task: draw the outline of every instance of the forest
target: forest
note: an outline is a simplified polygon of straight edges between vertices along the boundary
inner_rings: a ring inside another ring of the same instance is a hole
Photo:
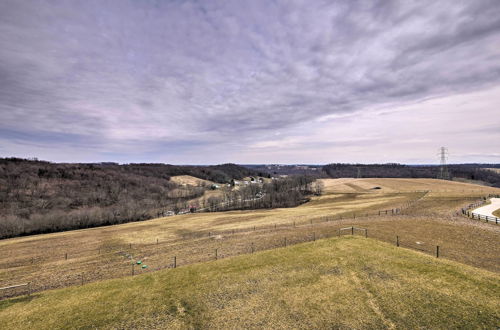
[[[0,158],[0,238],[31,234],[50,232],[144,220],[157,216],[165,210],[178,210],[185,205],[187,201],[202,196],[209,187],[201,186],[179,185],[169,180],[173,175],[189,175],[220,183],[228,183],[232,180],[260,174],[252,170],[233,164],[227,164],[211,166],[182,166],[159,164],[129,164],[121,165],[113,163],[79,164],[61,164],[35,160],[28,160],[16,158]]]
[[[270,180],[266,183],[245,185],[234,189],[231,184],[246,177],[265,177],[269,179],[272,175],[233,164],[227,164],[208,166],[183,166],[163,164],[135,164],[97,163],[85,164],[53,163],[44,161],[13,158],[0,158],[0,238],[85,228],[145,220],[164,215],[190,212],[282,207],[290,207],[298,205],[308,200],[308,195],[322,191],[317,185],[313,185],[313,177],[299,176]],[[188,175],[222,184],[227,188],[221,190],[221,194],[207,198],[203,197],[206,191],[213,188],[210,184],[182,185],[172,182],[170,178],[178,175]]]

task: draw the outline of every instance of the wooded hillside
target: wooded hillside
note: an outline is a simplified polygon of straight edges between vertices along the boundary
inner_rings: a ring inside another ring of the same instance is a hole
[[[169,180],[172,175],[189,175],[204,179],[221,183],[228,183],[233,179],[240,179],[246,176],[255,175],[255,171],[233,164],[227,164],[212,166],[180,166],[160,164],[131,164],[121,165],[113,163],[83,164],[59,164],[42,161],[13,158],[0,158],[0,237],[8,237],[25,234],[49,232],[143,220],[156,216],[159,210],[172,209],[178,203],[202,196],[207,187],[199,186],[179,185]]]

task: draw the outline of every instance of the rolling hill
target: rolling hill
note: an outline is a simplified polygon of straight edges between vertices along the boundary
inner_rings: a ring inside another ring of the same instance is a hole
[[[500,278],[498,274],[426,255],[374,240],[357,237],[344,237],[323,240],[238,257],[199,264],[121,279],[109,280],[81,286],[45,292],[0,302],[0,329],[114,328],[296,328],[301,329],[322,328],[495,328],[500,322]]]

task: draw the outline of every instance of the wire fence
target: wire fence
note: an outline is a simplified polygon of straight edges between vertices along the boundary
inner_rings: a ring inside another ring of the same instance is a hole
[[[224,236],[218,233],[210,237],[202,238],[203,242],[193,246],[192,242],[187,241],[182,245],[177,246],[177,250],[165,250],[152,248],[153,245],[143,245],[134,252],[126,251],[118,251],[114,253],[115,263],[110,267],[99,268],[97,264],[103,260],[96,260],[95,269],[78,272],[73,271],[48,279],[35,279],[25,284],[24,288],[14,285],[0,289],[1,299],[39,292],[49,289],[80,285],[105,279],[110,279],[136,275],[164,269],[182,267],[187,265],[199,263],[279,248],[322,239],[347,235],[359,235],[393,243],[398,246],[409,248],[430,254],[436,255],[436,247],[425,244],[414,243],[409,240],[405,240],[400,236],[354,226],[340,227],[338,223],[326,221],[322,223],[305,224],[268,229],[267,235],[263,230],[255,235],[249,234]],[[51,268],[58,267],[57,265],[46,265],[46,271],[50,272]],[[268,234],[274,232],[273,236]]]
[[[404,210],[409,208],[424,197],[429,191],[422,191],[423,194],[412,200],[400,204],[395,208],[381,210],[369,212],[358,212],[346,213],[335,216],[320,216],[303,219],[298,219],[294,221],[286,223],[281,222],[262,225],[256,225],[247,227],[224,230],[206,230],[186,232],[177,237],[162,241],[157,238],[148,244],[124,243],[89,249],[79,249],[69,252],[62,250],[45,251],[37,255],[23,256],[15,258],[10,258],[8,261],[0,262],[0,270],[43,263],[48,261],[73,259],[94,256],[102,258],[113,255],[121,251],[132,251],[137,248],[147,246],[155,246],[160,247],[166,245],[178,244],[187,240],[217,237],[246,233],[266,231],[286,228],[290,228],[320,223],[340,220],[355,219],[374,216],[398,215]]]
[[[181,267],[187,265],[273,249],[347,234],[354,235],[358,234],[440,257],[441,256],[452,259],[460,259],[460,256],[449,250],[442,251],[436,244],[417,240],[413,238],[400,236],[397,232],[356,227],[340,227],[347,221],[369,217],[394,216],[399,215],[407,208],[411,207],[425,196],[427,191],[416,198],[400,205],[396,208],[347,215],[317,217],[301,221],[295,221],[219,231],[203,231],[187,233],[178,238],[162,241],[157,239],[147,244],[119,244],[103,248],[74,251],[70,253],[59,251],[49,256],[43,255],[29,256],[0,264],[0,269],[13,270],[23,267],[31,267],[35,270],[42,268],[47,275],[29,279],[29,293],[38,292],[50,289],[79,285],[100,280],[124,277],[165,269]],[[4,284],[5,288],[0,288],[0,299],[27,294],[25,290],[17,286],[13,277],[10,282]],[[74,267],[59,271],[62,264],[74,262]],[[78,264],[85,262],[85,270],[79,271]]]

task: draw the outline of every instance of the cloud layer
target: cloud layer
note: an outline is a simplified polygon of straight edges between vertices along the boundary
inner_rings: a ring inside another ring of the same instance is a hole
[[[497,1],[147,1],[32,1],[0,0],[0,155],[34,156],[64,161],[159,161],[175,163],[250,162],[331,162],[339,160],[334,156],[325,160],[325,150],[346,150],[345,161],[359,161],[359,148],[368,144],[380,154],[388,152],[386,161],[429,161],[440,144],[453,145],[457,139],[447,126],[443,132],[430,132],[426,139],[437,140],[434,150],[423,150],[420,156],[393,144],[403,136],[379,131],[376,137],[363,137],[367,121],[382,129],[384,121],[422,131],[430,124],[421,118],[430,114],[416,106],[426,99],[443,99],[449,108],[435,108],[430,117],[439,122],[458,118],[465,121],[477,114],[474,108],[461,107],[449,98],[475,102],[480,91],[492,102],[484,104],[482,113],[499,117],[496,86],[500,84],[500,11]],[[488,123],[471,123],[476,133],[462,132],[461,139],[470,141],[472,137],[483,145],[500,130],[500,120],[492,118]],[[473,145],[461,152],[461,161],[500,161],[488,148]],[[346,133],[340,141],[332,129]],[[366,162],[384,160],[366,155]],[[489,147],[500,149],[497,141]]]

